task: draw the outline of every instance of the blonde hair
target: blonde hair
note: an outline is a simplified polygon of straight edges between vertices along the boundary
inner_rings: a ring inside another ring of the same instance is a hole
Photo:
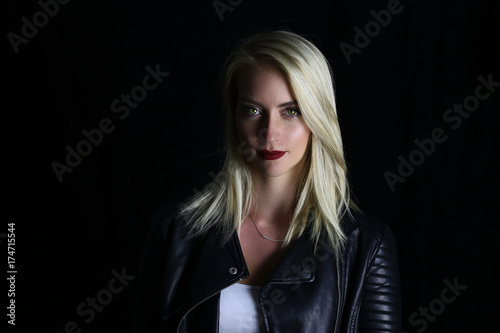
[[[257,33],[242,41],[228,58],[224,66],[223,86],[222,93],[225,115],[225,147],[226,157],[222,169],[214,180],[201,191],[193,196],[184,204],[179,213],[191,227],[194,234],[202,234],[215,225],[221,231],[224,241],[229,240],[234,231],[239,229],[243,220],[247,217],[255,200],[249,162],[250,158],[244,151],[238,139],[235,123],[235,111],[237,95],[236,79],[239,71],[244,65],[266,63],[281,72],[289,83],[305,122],[311,133],[305,164],[295,188],[295,199],[292,210],[290,224],[283,246],[302,235],[309,222],[311,239],[317,244],[322,234],[326,233],[335,252],[339,252],[345,242],[345,236],[340,225],[343,215],[355,206],[351,201],[343,150],[341,134],[336,111],[332,72],[328,62],[322,53],[309,41],[303,37],[288,31],[274,31]]]

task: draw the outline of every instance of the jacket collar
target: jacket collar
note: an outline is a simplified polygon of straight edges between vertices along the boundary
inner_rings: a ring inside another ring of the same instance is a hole
[[[192,276],[198,277],[203,276],[204,283],[196,285],[196,289],[201,289],[195,294],[208,296],[215,291],[219,291],[233,283],[248,277],[249,273],[244,258],[236,230],[227,243],[221,244],[219,234],[214,227],[202,238],[194,252],[198,254],[197,263]],[[315,280],[317,265],[328,259],[334,259],[333,250],[326,238],[321,239],[315,252],[311,241],[309,228],[306,228],[303,234],[293,242],[283,257],[273,271],[266,284],[286,284],[307,283]],[[308,219],[314,218],[310,212]]]
[[[211,230],[204,238],[195,253],[199,253],[199,258],[195,276],[203,276],[207,286],[224,285],[248,277],[249,273],[242,251],[238,235],[235,231],[230,240],[225,244],[221,244],[220,239],[216,230]],[[317,262],[310,242],[308,233],[304,232],[301,236],[292,243],[283,257],[273,271],[267,283],[274,284],[291,284],[309,282],[314,281]],[[208,268],[211,274],[206,274]]]
[[[310,282],[314,281],[317,262],[313,253],[311,243],[306,232],[292,243],[290,247],[281,260],[275,268],[267,282],[270,284],[292,284]]]
[[[204,236],[196,237],[196,241],[190,242],[189,249],[184,256],[190,256],[190,262],[183,277],[186,290],[190,290],[184,296],[182,300],[183,306],[170,313],[166,314],[162,319],[166,320],[181,312],[180,322],[184,316],[201,303],[217,294],[226,287],[248,276],[248,271],[239,244],[236,233],[228,243],[222,244],[214,227]]]
[[[230,240],[222,245],[219,234],[214,227],[206,235],[201,237],[191,245],[190,253],[193,254],[193,264],[189,270],[187,286],[189,291],[183,301],[183,317],[194,308],[208,299],[216,295],[223,289],[247,277],[249,273],[241,248],[238,235],[235,231]],[[291,244],[288,250],[273,271],[270,277],[264,285],[279,284],[296,284],[313,282],[316,278],[316,270],[319,264],[325,261],[330,262],[334,255],[332,249],[324,239],[320,241],[316,252],[314,252],[307,227],[305,232]],[[165,320],[176,313],[170,313],[164,317]]]

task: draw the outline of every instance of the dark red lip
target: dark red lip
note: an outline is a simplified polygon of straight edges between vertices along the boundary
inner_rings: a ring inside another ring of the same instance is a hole
[[[286,153],[285,151],[281,151],[275,150],[271,151],[265,150],[261,150],[263,151],[259,151],[259,155],[266,160],[275,160],[280,158]]]

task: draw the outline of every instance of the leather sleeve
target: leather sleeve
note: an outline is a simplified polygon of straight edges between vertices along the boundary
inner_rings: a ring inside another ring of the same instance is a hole
[[[149,226],[143,246],[139,267],[134,303],[133,333],[148,333],[161,332],[161,312],[160,314],[161,302],[160,296],[162,273],[162,268],[164,264],[164,253],[167,235],[171,234],[168,229],[172,224],[172,216],[176,209],[178,202],[174,202],[167,205],[159,210],[155,213]]]
[[[396,244],[392,233],[389,227],[385,226],[379,246],[369,265],[363,288],[363,293],[359,318],[359,332],[401,332],[401,302],[399,269]]]
[[[160,287],[161,240],[160,233],[157,223],[157,219],[155,218],[149,229],[144,245],[143,252],[140,264],[134,303],[134,316],[133,333],[160,332],[160,325],[159,321],[160,315],[159,309],[160,309],[159,291]]]

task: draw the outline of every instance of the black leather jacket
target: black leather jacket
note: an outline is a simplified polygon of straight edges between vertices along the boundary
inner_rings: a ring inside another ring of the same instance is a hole
[[[386,224],[364,214],[357,214],[354,219],[346,218],[341,222],[349,241],[343,255],[337,260],[326,239],[321,240],[315,252],[306,232],[293,243],[268,280],[261,288],[260,299],[266,332],[309,332],[313,333],[334,332],[401,332],[400,290],[398,264],[395,244],[392,233]],[[137,282],[135,310],[134,332],[218,332],[218,306],[220,290],[248,276],[248,272],[236,232],[229,242],[222,247],[215,229],[202,237],[188,238],[185,226],[180,219],[173,216],[177,204],[171,204],[158,212],[155,217],[146,244]]]

